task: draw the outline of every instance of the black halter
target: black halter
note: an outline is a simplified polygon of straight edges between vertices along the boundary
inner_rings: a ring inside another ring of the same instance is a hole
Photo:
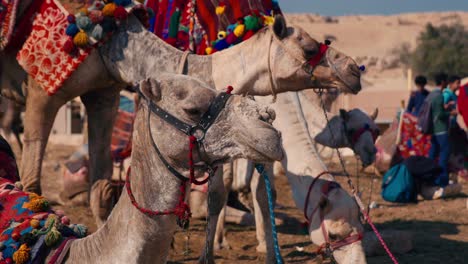
[[[144,98],[146,100],[148,109],[148,120],[147,125],[153,147],[155,149],[158,156],[166,168],[175,176],[182,181],[187,181],[188,179],[171,166],[167,160],[163,156],[155,142],[151,132],[150,121],[150,112],[152,112],[165,121],[180,131],[189,136],[193,136],[196,138],[199,145],[204,141],[206,133],[224,108],[231,95],[230,93],[222,92],[216,96],[214,100],[211,103],[208,109],[202,116],[199,122],[194,125],[187,124],[186,122],[180,120],[157,105],[149,99],[139,90],[140,97]]]

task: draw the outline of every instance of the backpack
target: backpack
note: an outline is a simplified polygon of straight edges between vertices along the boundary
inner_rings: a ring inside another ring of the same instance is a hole
[[[402,163],[401,163],[394,166],[388,171],[384,174],[382,185],[382,190],[381,194],[383,199],[390,202],[405,203],[413,203],[417,202],[417,195],[416,186],[413,178],[406,166]]]
[[[418,114],[418,127],[424,135],[425,134],[432,134],[433,132],[433,128],[432,107],[432,102],[434,98],[441,95],[441,91],[439,90],[435,90],[430,93],[425,99],[422,105]]]

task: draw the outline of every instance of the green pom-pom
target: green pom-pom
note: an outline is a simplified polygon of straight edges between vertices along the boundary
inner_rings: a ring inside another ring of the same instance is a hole
[[[244,18],[244,22],[246,29],[246,31],[252,30],[255,31],[259,29],[260,27],[260,22],[258,17],[256,17],[249,15]]]
[[[45,244],[49,247],[51,247],[57,244],[62,238],[62,234],[54,227],[46,234],[45,239]]]
[[[77,236],[81,238],[86,236],[88,230],[86,226],[79,224],[73,224],[68,227],[71,228]]]

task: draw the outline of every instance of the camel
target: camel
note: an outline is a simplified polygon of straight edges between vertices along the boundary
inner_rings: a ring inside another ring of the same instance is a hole
[[[375,134],[379,133],[374,121],[378,114],[377,110],[370,116],[357,109],[346,112],[342,109],[339,115],[330,119],[329,127],[332,129],[322,128],[326,121],[317,96],[310,89],[301,92],[280,94],[276,103],[270,105],[278,115],[273,125],[282,132],[284,149],[286,154],[282,164],[292,188],[299,196],[294,198],[299,209],[303,209],[305,197],[310,180],[321,172],[327,170],[326,166],[321,159],[315,148],[315,142],[333,148],[349,147],[361,158],[364,167],[370,165],[375,158],[376,150],[374,144]],[[259,195],[258,187],[263,181],[254,170],[252,163],[236,160],[233,171],[225,173],[224,177],[226,190],[230,190],[233,182],[238,185],[233,188],[237,190],[246,189],[249,184],[253,197],[257,237],[259,244],[256,251],[263,252],[269,252],[268,243],[269,231],[268,205],[264,194]],[[329,198],[339,206],[333,207],[329,213],[332,220],[327,224],[337,229],[351,226],[356,230],[362,230],[359,220],[357,207],[352,199],[344,190],[340,189],[340,195]],[[218,221],[214,242],[208,242],[218,249],[230,246],[226,240],[224,229],[224,212],[221,212],[221,216]],[[340,248],[340,252],[354,253],[363,251],[359,242],[354,245]],[[313,200],[319,196],[319,189],[314,188],[310,201],[311,206],[315,206],[318,200]],[[323,244],[315,231],[310,239],[316,244]],[[343,254],[334,257],[341,263],[349,263],[343,260]],[[238,219],[246,219],[246,213],[238,213]],[[273,177],[273,166],[268,167],[268,175]],[[196,191],[193,195],[200,199],[205,198]],[[257,98],[257,100],[269,103],[268,98]],[[365,257],[357,262],[352,263],[365,263]],[[344,214],[351,211],[353,214]],[[346,216],[341,219],[337,216]],[[362,130],[367,125],[368,129]],[[317,182],[322,184],[322,179]],[[329,175],[327,179],[333,179]],[[202,204],[199,200],[197,204]],[[236,174],[232,172],[241,172]]]
[[[156,113],[161,109],[179,120],[188,124],[199,124],[206,119],[204,113],[213,114],[213,102],[226,101],[205,131],[204,137],[199,140],[194,152],[194,178],[203,177],[208,166],[216,166],[235,158],[246,158],[261,162],[269,162],[282,159],[281,136],[271,124],[274,114],[271,110],[262,106],[249,98],[236,95],[229,97],[225,94],[221,94],[196,78],[172,74],[161,74],[157,80],[152,79],[144,80],[139,83],[139,89],[143,97],[136,117],[132,157],[131,178],[127,178],[127,192],[123,192],[119,200],[106,223],[90,236],[70,242],[68,252],[61,252],[65,263],[166,263],[171,241],[176,228],[176,215],[150,215],[141,210],[163,211],[183,204],[188,195],[181,197],[181,189],[189,188],[188,176],[190,169],[188,157],[189,147],[187,134],[181,132],[174,122]],[[212,184],[222,183],[222,178],[211,178]],[[179,173],[185,179],[181,180],[168,167]]]
[[[307,63],[311,58],[315,58],[319,52],[319,43],[299,28],[288,27],[284,18],[278,14],[273,25],[262,30],[245,42],[209,56],[200,56],[184,53],[171,46],[147,31],[135,16],[131,15],[108,42],[93,51],[53,96],[48,96],[33,79],[29,78],[26,93],[26,104],[23,161],[20,173],[25,190],[41,193],[40,182],[42,159],[53,122],[59,108],[73,98],[80,96],[87,110],[90,163],[90,183],[94,184],[111,177],[113,168],[109,151],[112,127],[117,108],[118,93],[125,86],[149,77],[157,78],[163,72],[182,72],[188,75],[198,77],[217,89],[224,89],[228,85],[233,85],[235,94],[264,95],[277,94],[288,91],[296,91],[313,87],[336,88],[344,92],[356,93],[361,89],[360,80],[360,71],[354,60],[330,47],[316,65],[312,66]],[[16,51],[1,56],[0,65],[6,72],[0,77],[5,79],[2,94],[13,99],[22,100],[20,84],[26,79],[26,75],[15,59]],[[99,226],[103,224],[111,208],[108,202],[102,200],[102,188],[96,186],[92,191],[90,204]],[[19,9],[23,10],[31,1],[22,1]],[[101,200],[93,202],[93,197]]]

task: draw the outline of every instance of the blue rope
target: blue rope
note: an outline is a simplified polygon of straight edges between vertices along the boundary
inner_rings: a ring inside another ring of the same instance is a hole
[[[264,166],[263,164],[255,164],[255,167],[258,172],[258,173],[262,175],[265,181],[266,188],[268,201],[268,205],[270,214],[270,222],[271,222],[273,238],[276,261],[277,264],[283,264],[283,261],[281,255],[279,246],[275,221],[275,217],[273,201],[270,179],[265,171]]]

